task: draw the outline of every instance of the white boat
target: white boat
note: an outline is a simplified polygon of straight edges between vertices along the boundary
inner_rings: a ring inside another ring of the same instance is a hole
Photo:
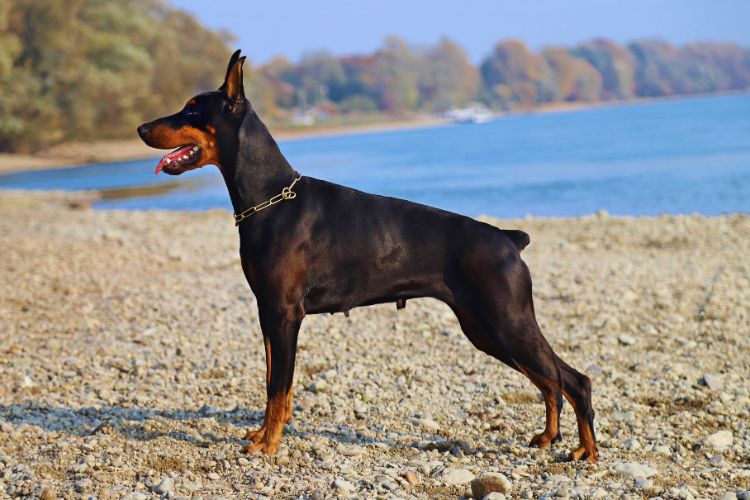
[[[493,115],[490,110],[483,106],[479,105],[471,105],[463,108],[455,108],[448,111],[444,115],[447,120],[456,123],[485,123],[490,121],[493,119]]]

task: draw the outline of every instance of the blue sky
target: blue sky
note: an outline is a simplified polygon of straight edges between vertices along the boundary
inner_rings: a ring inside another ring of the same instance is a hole
[[[549,45],[568,45],[599,36],[623,42],[641,38],[662,38],[678,44],[694,41],[729,41],[750,47],[750,0],[469,0],[444,2],[423,0],[301,0],[250,2],[223,0],[172,0],[172,4],[190,11],[210,27],[228,29],[238,37],[236,44],[255,63],[262,63],[278,54],[295,61],[304,53],[322,49],[337,54],[370,52],[379,47],[386,36],[394,33],[416,44],[433,44],[442,36],[448,36],[462,45],[475,63],[485,57],[495,42],[505,38],[520,38],[535,49]]]

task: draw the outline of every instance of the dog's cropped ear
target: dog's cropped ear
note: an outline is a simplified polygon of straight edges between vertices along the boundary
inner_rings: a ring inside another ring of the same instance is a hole
[[[225,80],[220,90],[224,92],[230,102],[232,102],[233,111],[237,111],[244,107],[245,99],[243,80],[243,64],[246,58],[245,56],[240,56],[240,50],[236,50],[231,57],[227,69]]]

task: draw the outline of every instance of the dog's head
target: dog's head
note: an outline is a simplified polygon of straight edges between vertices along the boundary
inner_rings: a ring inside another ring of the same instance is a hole
[[[250,104],[245,97],[243,85],[243,65],[245,58],[238,49],[230,58],[224,82],[218,90],[197,95],[189,100],[181,111],[175,114],[142,124],[137,130],[139,135],[146,144],[157,149],[175,149],[160,160],[156,168],[156,174],[162,171],[174,176],[212,163],[221,169],[223,143],[237,137],[243,118],[250,108]]]

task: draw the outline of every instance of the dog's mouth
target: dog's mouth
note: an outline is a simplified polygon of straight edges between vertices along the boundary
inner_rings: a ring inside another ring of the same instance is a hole
[[[155,174],[158,174],[162,171],[170,175],[177,175],[196,167],[192,166],[197,162],[201,155],[201,149],[198,145],[189,144],[178,148],[162,157],[156,168]]]

